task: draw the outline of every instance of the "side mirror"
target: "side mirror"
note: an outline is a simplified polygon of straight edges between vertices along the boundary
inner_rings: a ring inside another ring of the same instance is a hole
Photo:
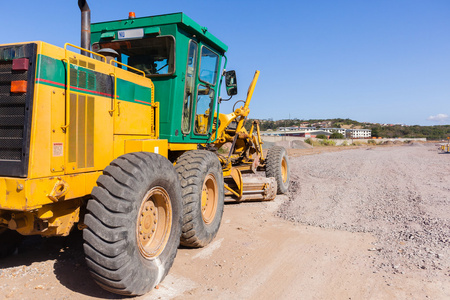
[[[237,94],[237,87],[236,72],[233,70],[229,71],[228,70],[225,74],[225,79],[226,89],[228,96],[232,96]]]

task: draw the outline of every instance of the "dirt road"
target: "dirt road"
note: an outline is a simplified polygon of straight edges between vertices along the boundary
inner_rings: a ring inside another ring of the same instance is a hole
[[[221,229],[212,244],[202,249],[179,249],[173,268],[158,289],[136,299],[427,299],[450,299],[450,293],[450,208],[450,155],[439,155],[434,146],[409,146],[353,150],[302,156],[300,151],[291,159],[293,186],[288,196],[278,196],[274,202],[231,204],[226,205]],[[17,254],[7,260],[0,261],[0,298],[21,299],[27,298],[84,299],[121,298],[99,289],[91,279],[84,262],[80,234],[71,237],[46,239],[35,238],[27,239]]]

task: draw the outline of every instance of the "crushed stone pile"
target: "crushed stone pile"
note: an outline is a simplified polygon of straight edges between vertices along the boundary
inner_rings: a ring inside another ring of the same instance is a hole
[[[313,146],[301,140],[293,140],[291,143],[291,148],[296,149],[309,149],[313,148]]]
[[[450,277],[450,163],[449,156],[439,155],[432,144],[420,144],[420,147],[404,147],[375,148],[370,151],[359,149],[337,152],[329,152],[318,155],[290,158],[291,168],[291,186],[288,200],[281,205],[277,214],[285,219],[307,225],[353,232],[370,232],[376,237],[377,241],[372,250],[374,252],[372,264],[376,271],[382,270],[395,273],[403,274],[411,270],[423,272],[425,276],[441,276]]]
[[[291,147],[291,141],[279,141],[275,142],[276,147],[277,146],[281,146],[285,148],[286,149],[292,148]]]
[[[418,147],[422,147],[426,146],[425,142],[417,141],[409,141],[404,145]]]
[[[313,146],[307,143],[302,140],[293,140],[289,141],[285,141],[269,142],[264,142],[264,148],[266,149],[270,148],[274,146],[281,146],[285,148],[286,149],[309,149],[313,148]]]

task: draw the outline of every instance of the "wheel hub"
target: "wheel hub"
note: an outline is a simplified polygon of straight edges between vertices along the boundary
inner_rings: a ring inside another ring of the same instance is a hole
[[[285,158],[283,157],[281,165],[281,169],[282,181],[285,182],[287,181],[287,163]]]
[[[157,209],[152,201],[147,201],[144,205],[141,215],[139,227],[139,233],[140,237],[144,240],[149,239],[151,239],[157,225]]]
[[[166,191],[160,187],[155,187],[146,194],[141,205],[137,222],[137,239],[140,252],[145,258],[150,259],[157,257],[164,249],[170,234],[172,215],[172,211],[169,197]]]
[[[201,206],[202,218],[205,223],[209,224],[213,222],[217,210],[218,200],[218,188],[216,179],[213,174],[208,174],[205,179],[202,187]]]

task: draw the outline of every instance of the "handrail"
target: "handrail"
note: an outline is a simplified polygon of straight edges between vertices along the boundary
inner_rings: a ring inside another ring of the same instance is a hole
[[[66,50],[65,57],[62,61],[65,61],[67,66],[67,75],[66,73],[67,80],[66,84],[65,103],[65,114],[66,112],[65,119],[65,123],[61,128],[65,133],[70,124],[70,102],[69,104],[70,98],[70,62],[67,56],[67,52]]]
[[[121,65],[131,69],[142,73],[143,77],[145,77],[145,72],[141,70],[130,66],[122,63],[115,60],[111,60],[110,62],[111,66],[113,62]]]
[[[64,44],[65,58],[61,60],[67,63],[67,79],[65,99],[66,106],[66,110],[65,125],[61,126],[61,129],[65,132],[68,127],[69,127],[70,123],[70,66],[70,62],[67,47],[69,46],[80,50],[85,51],[102,58],[106,63],[106,57],[100,54],[69,43]],[[114,77],[114,95],[113,100],[112,109],[108,111],[112,116],[117,109],[116,105],[117,101],[117,77],[115,71],[109,75]],[[109,62],[112,66],[114,62],[115,63],[136,71],[143,74],[141,75],[146,78],[144,71],[138,69],[122,63],[116,60],[112,60]],[[152,101],[153,104],[153,98]]]
[[[106,57],[102,55],[97,53],[81,47],[68,43],[65,43],[64,48],[66,50],[67,50],[67,46],[70,46],[77,49],[88,52],[92,54],[100,57],[104,59],[105,63],[106,61]],[[67,58],[67,55],[66,56]]]
[[[65,123],[61,128],[65,133],[67,129],[70,125],[70,89],[71,91],[70,84],[70,67],[71,65],[67,48],[68,46],[84,51],[88,52],[92,54],[101,57],[106,63],[106,57],[100,54],[91,51],[80,47],[69,43],[65,43],[64,48],[65,54],[65,58],[61,61],[66,62],[67,67],[66,76],[67,80],[66,84],[65,103],[66,107],[65,108]]]
[[[117,92],[117,77],[115,73],[114,71],[114,73],[110,73],[109,75],[114,77],[114,95],[113,100],[112,109],[108,111],[111,115],[112,116],[114,112],[115,110],[116,112],[116,108]]]
[[[156,139],[158,139],[160,134],[160,125],[159,127],[160,121],[159,106],[159,102],[153,102],[152,106],[154,109],[155,118],[154,116],[155,122],[155,135]]]
[[[116,106],[117,100],[117,76],[114,68],[114,72],[109,74],[109,75],[114,77],[114,93],[112,109],[108,111],[111,115],[117,110]],[[142,73],[143,77],[145,77],[145,72],[141,70],[135,68],[122,63],[115,60],[111,60],[110,63],[113,67],[113,63],[115,63],[132,69],[138,72]]]

